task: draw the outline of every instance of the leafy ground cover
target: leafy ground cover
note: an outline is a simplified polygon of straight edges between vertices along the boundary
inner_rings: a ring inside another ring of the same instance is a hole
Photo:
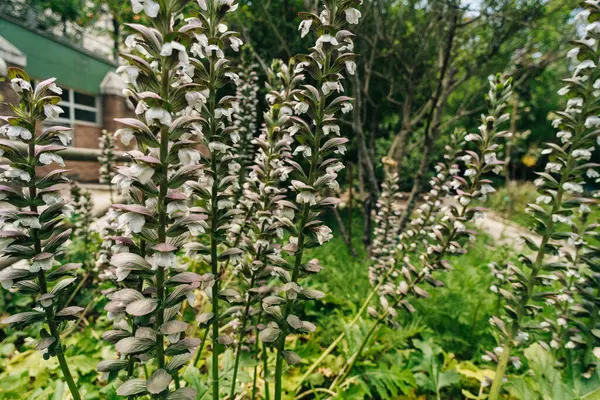
[[[487,320],[498,307],[498,297],[488,289],[494,282],[488,266],[489,261],[501,261],[514,256],[510,249],[496,248],[488,237],[480,234],[467,255],[452,261],[454,272],[440,276],[447,289],[432,291],[430,298],[416,303],[417,310],[413,315],[404,315],[397,330],[385,326],[365,350],[363,360],[357,364],[354,378],[344,392],[344,398],[416,399],[421,398],[462,398],[461,390],[477,392],[481,378],[494,372],[478,366],[484,352],[496,344]],[[285,384],[288,389],[294,388],[307,368],[336,337],[344,329],[347,334],[336,350],[308,377],[308,386],[326,387],[347,358],[356,350],[371,322],[368,316],[350,329],[346,326],[371,287],[367,277],[369,260],[362,246],[356,246],[358,254],[355,258],[348,251],[340,235],[335,235],[335,239],[325,246],[311,251],[311,255],[320,259],[326,271],[313,282],[313,287],[328,293],[327,297],[306,310],[307,317],[316,322],[318,330],[309,336],[293,337],[289,344],[303,359],[303,363],[289,371]],[[35,332],[13,332],[6,329],[0,343],[0,378],[6,399],[64,399],[68,394],[56,361],[44,361],[40,352],[34,349]],[[66,342],[69,359],[86,399],[116,399],[114,386],[99,385],[104,379],[94,368],[99,361],[113,357],[112,347],[101,339],[99,334],[111,325],[103,314],[103,307],[107,300],[102,292],[90,293],[84,290],[75,297],[74,303],[91,305],[82,322],[73,329]],[[189,367],[181,376],[201,393],[207,389],[207,366],[202,357],[195,368]],[[7,314],[26,305],[27,297],[13,294],[2,297],[2,308]],[[81,243],[75,242],[71,247],[70,260],[91,262]],[[355,232],[359,232],[361,223],[357,211],[354,220]],[[255,363],[249,357],[242,361],[246,366]],[[250,382],[251,376],[240,376],[241,381]],[[90,247],[99,246],[96,238]],[[78,350],[76,355],[72,348],[76,344]],[[305,398],[315,398],[312,393]],[[270,366],[275,360],[268,359]]]

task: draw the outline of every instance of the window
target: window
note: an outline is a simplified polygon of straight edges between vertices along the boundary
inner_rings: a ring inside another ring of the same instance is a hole
[[[72,127],[76,124],[99,125],[101,116],[100,107],[100,101],[97,96],[76,91],[59,85],[64,90],[61,96],[62,100],[57,104],[62,108],[64,112],[60,114],[59,119],[53,123],[46,121],[45,125],[50,126],[59,124]]]
[[[75,134],[75,125],[91,125],[96,126],[100,125],[101,121],[100,99],[96,96],[76,91],[59,85],[63,90],[61,101],[57,104],[64,110],[56,121],[44,121],[44,128],[57,125],[69,127],[73,128],[71,135],[73,139],[69,145],[74,146]],[[56,144],[62,144],[57,142]]]
[[[98,125],[100,116],[99,101],[98,97],[93,95],[83,93],[63,87],[62,101],[58,104],[63,108],[64,112],[60,116],[59,122],[68,123],[72,126],[76,124],[87,124]]]

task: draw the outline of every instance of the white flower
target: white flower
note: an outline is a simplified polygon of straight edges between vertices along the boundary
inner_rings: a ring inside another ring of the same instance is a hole
[[[6,125],[2,128],[6,127],[5,131],[4,132],[9,139],[14,140],[20,138],[23,140],[28,140],[32,138],[32,136],[31,132],[27,129],[20,126]]]
[[[349,8],[345,10],[345,15],[346,19],[349,24],[358,24],[361,13],[360,11],[354,8]]]
[[[116,72],[120,75],[125,83],[131,84],[135,85],[138,77],[139,75],[140,69],[134,66],[128,65],[124,65],[126,66],[121,66],[117,68]]]
[[[49,152],[44,152],[39,156],[39,160],[42,164],[46,165],[50,165],[53,162],[61,166],[65,165],[62,157],[55,153]]]
[[[591,157],[592,153],[590,150],[586,149],[577,149],[572,152],[572,156],[576,159],[583,160],[589,160]],[[593,150],[593,147],[590,149]]]
[[[579,47],[574,47],[574,48],[570,50],[567,54],[567,58],[571,59],[573,61],[577,61],[577,58],[580,52],[580,51]]]
[[[185,98],[189,106],[194,107],[200,106],[204,104],[206,104],[207,99],[205,94],[202,92],[186,92],[185,94]]]
[[[162,124],[167,126],[171,125],[172,119],[171,114],[166,110],[160,107],[152,106],[146,113],[146,119],[148,123],[152,123],[154,120],[158,120]]]
[[[160,9],[159,3],[152,0],[131,0],[132,5],[132,9],[135,14],[139,14],[143,9],[147,16],[151,18],[156,18]]]
[[[70,132],[60,131],[56,133],[56,136],[60,141],[62,145],[66,146],[71,142],[72,138]]]
[[[322,49],[323,43],[330,43],[331,45],[336,46],[339,44],[335,37],[331,35],[327,34],[323,35],[322,35],[317,39],[316,46],[314,46],[318,49]]]
[[[299,102],[294,105],[294,109],[297,114],[302,114],[306,113],[309,109],[309,105],[307,103],[303,102]]]
[[[496,191],[496,189],[489,184],[483,184],[481,187],[481,193],[485,195],[489,193],[492,193]]]
[[[231,48],[236,52],[238,52],[241,45],[242,46],[243,45],[243,41],[239,38],[234,36],[231,36],[229,39]]]
[[[296,197],[296,201],[301,204],[306,204],[315,205],[316,203],[316,195],[314,192],[306,191],[302,191],[304,192],[299,192]]]
[[[453,225],[454,228],[456,232],[464,232],[466,228],[464,224],[463,223],[459,221],[455,221]]]
[[[4,176],[8,178],[17,178],[26,182],[29,182],[31,179],[29,172],[14,167],[10,167],[5,171]]]
[[[49,257],[39,260],[33,261],[29,269],[30,272],[35,273],[39,272],[41,270],[47,271],[51,269],[54,263],[54,257]]]
[[[546,165],[545,169],[550,172],[558,173],[562,168],[562,164],[558,163],[550,162],[549,161]]]
[[[167,206],[167,213],[170,218],[172,218],[179,215],[184,215],[188,212],[188,208],[184,201],[171,201]]]
[[[140,100],[137,104],[134,111],[136,115],[140,115],[146,112],[148,109],[149,108],[146,102],[142,100]]]
[[[565,348],[568,349],[574,349],[576,346],[576,344],[572,341],[569,340],[565,345]]]
[[[44,107],[44,112],[48,120],[54,120],[58,119],[60,114],[64,112],[61,107],[51,104],[45,104]]]
[[[304,38],[307,34],[309,31],[313,21],[310,19],[306,20],[303,20],[300,24],[298,30],[302,31],[301,32],[301,37]]]
[[[19,94],[23,92],[23,90],[29,91],[33,90],[30,83],[20,78],[15,78],[11,80],[11,86],[14,91]]]
[[[481,139],[479,135],[470,133],[466,135],[464,139],[465,139],[465,141],[469,142]]]
[[[572,133],[568,131],[566,131],[562,130],[564,131],[559,131],[556,136],[560,139],[562,143],[567,143],[570,139],[572,137]]]
[[[211,153],[214,153],[216,151],[223,153],[224,153],[231,147],[221,142],[210,142],[208,146]]]
[[[337,125],[327,124],[323,126],[323,132],[325,136],[327,136],[331,133],[338,135],[340,134],[340,127]]]
[[[156,251],[152,258],[152,269],[156,269],[159,267],[168,268],[174,266],[176,263],[176,257],[175,253],[171,252],[162,252]]]
[[[171,56],[174,50],[179,52],[178,56],[178,60],[184,65],[189,64],[189,59],[187,54],[186,49],[181,43],[175,42],[168,42],[163,44],[161,49],[160,56]]]
[[[300,145],[294,150],[293,155],[297,155],[298,153],[302,153],[305,158],[310,158],[312,154],[312,150],[310,146],[304,145]]]
[[[127,227],[131,232],[136,233],[140,233],[146,221],[144,216],[136,213],[131,212],[127,212],[120,215],[118,219],[119,227],[122,228]]]
[[[135,164],[126,169],[126,174],[130,177],[134,178],[140,183],[144,184],[149,183],[155,172],[154,169],[145,165],[139,164]]]
[[[206,11],[207,9],[207,5],[206,0],[197,0],[197,2],[201,9]]]
[[[134,132],[132,128],[123,128],[117,130],[113,136],[118,137],[123,145],[128,146],[134,138],[133,132]]]
[[[579,184],[571,182],[567,182],[563,184],[563,189],[570,193],[583,193],[583,186]]]
[[[596,127],[600,126],[600,117],[594,116],[589,116],[588,118],[587,116],[585,123],[585,127],[588,128]]]
[[[353,75],[355,74],[356,70],[356,64],[354,61],[350,60],[346,61],[345,62],[345,66],[348,73],[348,74]]]
[[[558,95],[563,96],[567,95],[569,93],[570,89],[570,87],[568,86],[563,86],[557,93]]]
[[[199,163],[201,156],[197,150],[189,148],[183,148],[178,150],[178,157],[181,165],[194,165]]]
[[[592,69],[596,67],[596,64],[591,60],[584,60],[576,66],[575,71],[575,75],[578,75],[582,70],[587,69]]]
[[[521,343],[528,341],[526,340],[529,340],[529,334],[526,332],[520,331],[517,333],[516,340]]]
[[[36,216],[22,216],[17,220],[16,224],[21,226],[28,227],[34,229],[40,229],[41,227],[39,220]]]
[[[338,81],[327,81],[323,83],[322,88],[323,93],[327,96],[329,94],[334,91],[341,92],[343,91],[343,87],[341,85]]]
[[[353,106],[352,103],[348,102],[344,102],[341,107],[341,111],[345,114],[353,110]]]
[[[315,231],[316,236],[318,241],[321,245],[326,242],[333,238],[332,231],[330,228],[325,225],[320,225]]]
[[[592,168],[588,168],[586,172],[586,176],[589,178],[596,178],[600,177],[600,175],[597,170],[596,170]]]
[[[539,204],[550,204],[551,200],[552,202],[552,197],[547,195],[541,195],[536,198],[536,203]]]
[[[47,192],[49,193],[44,193],[42,196],[42,200],[43,200],[45,204],[50,205],[56,204],[61,202],[62,198],[58,192]]]

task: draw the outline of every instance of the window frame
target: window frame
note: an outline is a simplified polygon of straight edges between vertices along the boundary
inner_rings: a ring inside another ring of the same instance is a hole
[[[55,122],[64,123],[69,123],[74,130],[75,125],[84,125],[97,127],[101,127],[101,102],[99,96],[77,90],[77,92],[86,95],[92,96],[95,98],[96,106],[94,107],[75,103],[75,90],[71,88],[60,86],[63,90],[63,92],[68,92],[68,101],[61,98],[61,101],[56,105],[63,107],[68,108],[70,117],[66,118],[60,116]],[[96,113],[96,121],[94,122],[79,120],[75,118],[75,110],[77,109]]]
[[[82,125],[96,127],[102,127],[102,102],[100,96],[83,91],[77,90],[58,84],[59,87],[63,90],[63,94],[68,92],[68,100],[62,100],[56,104],[62,108],[68,108],[70,117],[68,118],[63,117],[64,113],[60,114],[58,118],[51,122],[58,124],[66,124],[71,127],[74,133],[76,125]],[[92,96],[95,98],[96,106],[94,107],[75,103],[75,91],[84,95]],[[96,114],[96,121],[94,122],[79,120],[75,119],[75,110],[78,109],[97,113]],[[35,81],[36,86],[40,81]]]

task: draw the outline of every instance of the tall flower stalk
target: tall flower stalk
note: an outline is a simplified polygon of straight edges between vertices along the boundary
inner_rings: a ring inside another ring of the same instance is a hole
[[[496,154],[499,140],[510,134],[505,131],[498,131],[498,125],[508,120],[508,115],[503,113],[508,99],[511,93],[511,82],[498,76],[490,80],[489,101],[489,115],[482,117],[482,123],[479,128],[479,133],[469,133],[463,139],[476,144],[476,151],[468,150],[461,160],[465,165],[466,169],[463,176],[454,176],[448,184],[455,195],[456,204],[449,204],[440,208],[438,215],[433,217],[437,222],[422,238],[426,239],[423,244],[424,248],[418,258],[420,269],[411,264],[408,254],[400,259],[400,273],[397,278],[383,284],[380,289],[380,309],[370,308],[370,314],[377,319],[361,342],[356,353],[352,355],[331,385],[329,390],[335,390],[350,372],[373,334],[384,323],[394,323],[393,319],[397,314],[398,307],[413,313],[414,309],[406,297],[425,298],[429,296],[428,292],[418,285],[425,282],[435,288],[444,284],[431,274],[436,271],[450,270],[451,266],[445,258],[449,254],[463,254],[467,252],[462,242],[471,235],[465,225],[477,215],[478,209],[472,205],[475,199],[484,199],[488,193],[494,190],[490,181],[482,176],[491,172],[498,174],[502,172],[502,162],[498,160]],[[423,220],[429,220],[430,215]],[[414,233],[419,234],[420,230]]]
[[[260,339],[267,343],[273,343],[277,350],[275,376],[275,400],[281,400],[283,391],[282,382],[284,360],[292,365],[299,361],[299,355],[285,349],[286,338],[291,333],[313,332],[316,328],[312,323],[300,320],[294,313],[302,301],[322,298],[325,294],[301,287],[301,279],[321,269],[314,261],[303,262],[304,249],[323,244],[332,238],[331,230],[319,218],[325,208],[335,206],[337,199],[320,197],[325,187],[337,188],[337,173],[344,167],[337,157],[345,152],[344,143],[348,140],[337,136],[341,133],[335,116],[341,112],[345,113],[352,110],[351,98],[339,95],[344,90],[341,82],[343,70],[355,73],[352,34],[342,28],[346,23],[357,24],[361,13],[354,7],[360,4],[360,0],[352,1],[324,1],[324,8],[319,15],[308,13],[301,13],[302,22],[299,29],[304,37],[311,29],[319,36],[311,54],[297,56],[297,70],[306,72],[314,79],[302,87],[296,96],[298,101],[293,108],[298,116],[292,117],[294,125],[290,131],[298,142],[294,150],[297,161],[287,161],[293,169],[289,197],[296,210],[288,227],[291,237],[283,249],[294,258],[288,263],[283,257],[274,263],[287,272],[278,275],[283,283],[278,296],[269,296],[263,302],[263,308],[269,316],[270,322],[260,334]]]
[[[12,87],[19,98],[19,104],[9,105],[15,115],[0,118],[7,123],[0,128],[0,134],[8,139],[0,139],[0,153],[12,162],[3,175],[11,186],[0,186],[0,197],[14,207],[0,211],[3,223],[0,233],[1,255],[27,261],[27,267],[12,266],[0,271],[0,281],[5,289],[15,290],[34,295],[36,305],[32,310],[10,316],[1,322],[19,330],[35,323],[45,323],[47,327],[42,328],[36,349],[42,351],[44,358],[57,357],[59,365],[74,400],[81,398],[65,357],[61,336],[68,320],[75,319],[83,309],[76,306],[61,308],[69,288],[77,279],[74,275],[80,264],[59,265],[57,260],[63,252],[62,245],[69,239],[71,231],[65,228],[63,217],[73,211],[61,196],[58,185],[66,182],[65,169],[56,169],[43,176],[37,175],[35,168],[55,164],[64,166],[63,160],[57,152],[63,149],[69,142],[68,128],[53,126],[43,130],[40,135],[35,132],[45,120],[55,120],[62,111],[56,104],[60,102],[62,90],[56,86],[54,77],[38,83],[34,89],[28,75],[20,69],[10,67],[8,76]],[[21,154],[16,144],[24,144],[27,149],[26,154]]]
[[[233,123],[232,116],[240,107],[235,97],[223,95],[223,88],[232,81],[235,85],[240,81],[225,55],[226,47],[238,52],[242,42],[237,32],[229,31],[225,23],[227,14],[239,8],[236,0],[200,0],[197,15],[193,20],[197,28],[194,33],[194,38],[190,51],[196,57],[190,61],[196,72],[193,81],[193,91],[186,96],[189,106],[187,113],[197,120],[196,127],[199,133],[199,140],[208,148],[209,158],[198,180],[190,184],[190,192],[204,202],[210,239],[209,249],[200,243],[192,246],[210,266],[212,277],[208,294],[212,302],[211,312],[202,319],[206,323],[210,323],[212,334],[212,357],[210,370],[212,382],[212,395],[214,400],[220,399],[219,388],[219,357],[221,346],[233,344],[233,340],[228,335],[220,335],[219,330],[225,316],[221,315],[220,300],[236,304],[239,300],[239,293],[228,288],[221,290],[221,282],[225,266],[235,267],[241,257],[242,250],[228,246],[227,234],[235,215],[235,207],[234,195],[238,188],[238,177],[240,166],[233,151],[233,145],[239,140],[239,133]]]
[[[566,110],[557,113],[558,117],[553,122],[553,126],[559,130],[557,134],[558,143],[549,143],[543,153],[548,155],[550,159],[543,172],[539,172],[535,182],[539,195],[535,204],[530,204],[528,208],[536,225],[536,231],[542,236],[539,245],[524,237],[527,245],[535,254],[520,256],[521,267],[514,266],[517,278],[512,284],[512,290],[506,293],[506,313],[507,323],[499,318],[495,318],[491,321],[498,329],[503,342],[494,380],[490,389],[489,400],[495,400],[499,398],[506,368],[515,347],[527,341],[529,336],[527,320],[536,316],[543,309],[540,305],[532,303],[536,288],[550,286],[556,277],[543,274],[552,269],[552,263],[547,256],[557,254],[560,247],[556,234],[561,227],[571,225],[573,216],[569,204],[569,198],[582,198],[585,175],[591,177],[598,173],[589,161],[598,143],[598,130],[600,119],[597,115],[596,100],[600,93],[600,69],[596,66],[600,55],[598,42],[600,38],[600,24],[597,20],[600,15],[600,6],[595,2],[587,1],[584,9],[577,18],[586,23],[584,36],[567,55],[574,63],[573,77],[565,80],[566,85],[558,93],[568,97]],[[547,297],[554,297],[550,292]]]
[[[240,170],[238,178],[240,190],[248,174],[248,168],[253,162],[255,149],[252,142],[256,135],[258,130],[258,96],[259,90],[257,69],[259,65],[252,61],[250,52],[247,46],[243,46],[242,51],[241,64],[238,73],[239,79],[237,83],[236,96],[239,106],[235,111],[233,115],[233,123],[235,127],[236,136],[233,145],[233,152],[237,157],[237,161],[240,165]]]
[[[424,196],[424,201],[416,210],[405,231],[398,234],[395,222],[398,217],[399,202],[401,198],[396,181],[394,169],[390,168],[386,172],[386,185],[382,187],[382,193],[378,205],[376,227],[378,245],[386,250],[373,253],[373,265],[369,271],[369,279],[373,287],[366,297],[351,321],[347,325],[348,329],[353,327],[367,310],[372,311],[369,306],[374,296],[379,294],[381,286],[393,282],[393,278],[397,278],[399,271],[398,259],[403,259],[409,252],[413,252],[423,236],[430,234],[432,227],[436,224],[442,204],[442,199],[450,194],[452,189],[448,183],[459,173],[458,164],[458,158],[464,147],[464,133],[457,131],[452,134],[450,142],[445,148],[444,162],[440,162],[435,166],[436,176],[431,179],[429,192]],[[345,330],[324,350],[305,372],[297,384],[296,391],[303,383],[329,354],[333,351],[346,335]],[[395,162],[387,157],[382,162],[391,167],[395,167]],[[392,223],[388,224],[391,219]]]
[[[108,185],[111,203],[114,203],[112,178],[113,179],[115,175],[115,169],[116,165],[115,160],[115,141],[114,134],[104,129],[100,138],[99,139],[99,147],[101,151],[101,155],[97,158],[100,165],[99,173],[100,177],[100,183],[104,183]]]
[[[194,292],[213,278],[186,272],[187,266],[178,263],[177,254],[192,235],[198,235],[206,230],[206,216],[202,210],[188,207],[186,191],[192,190],[185,182],[195,182],[202,166],[198,165],[201,156],[194,147],[203,137],[202,117],[193,114],[193,109],[202,105],[205,97],[192,81],[201,77],[200,63],[189,55],[186,49],[205,28],[207,23],[198,18],[183,18],[181,14],[187,2],[183,0],[157,3],[148,0],[143,3],[133,1],[133,12],[146,12],[151,26],[126,24],[134,33],[125,40],[130,52],[121,55],[128,63],[119,68],[129,85],[126,94],[135,106],[136,117],[116,120],[127,126],[114,134],[127,146],[134,138],[138,150],[131,151],[132,165],[119,168],[113,181],[130,199],[130,204],[114,204],[114,208],[121,212],[118,221],[124,232],[124,236],[115,239],[121,251],[111,257],[111,263],[116,269],[117,281],[125,283],[126,287],[112,294],[109,310],[113,319],[119,321],[121,327],[110,334],[120,355],[130,359],[105,361],[99,369],[110,372],[126,368],[128,379],[135,375],[132,361],[154,359],[156,368],[147,379],[137,378],[129,379],[118,388],[117,395],[133,397],[149,394],[157,398],[195,398],[195,391],[190,387],[178,388],[177,372],[191,357],[200,340],[185,335],[188,324],[177,319],[182,302],[186,299],[193,305],[195,298]],[[174,379],[176,390],[172,392],[169,386]]]
[[[240,264],[239,274],[242,278],[245,295],[241,310],[230,398],[234,399],[236,388],[236,381],[247,325],[251,316],[256,316],[257,321],[261,309],[252,306],[260,303],[269,292],[267,286],[270,276],[282,274],[289,276],[289,272],[278,267],[271,266],[272,261],[282,258],[279,244],[285,226],[291,224],[290,217],[294,215],[294,210],[285,198],[285,183],[292,168],[286,163],[291,157],[291,146],[293,140],[288,130],[296,101],[295,96],[299,91],[298,87],[304,78],[303,75],[295,73],[293,59],[287,66],[277,59],[273,64],[268,74],[271,82],[266,86],[270,89],[266,97],[270,108],[264,115],[264,123],[261,130],[261,135],[252,141],[258,150],[244,188],[244,198],[250,201],[249,207],[253,210],[248,231],[244,233],[244,247],[250,256],[248,261]]]

